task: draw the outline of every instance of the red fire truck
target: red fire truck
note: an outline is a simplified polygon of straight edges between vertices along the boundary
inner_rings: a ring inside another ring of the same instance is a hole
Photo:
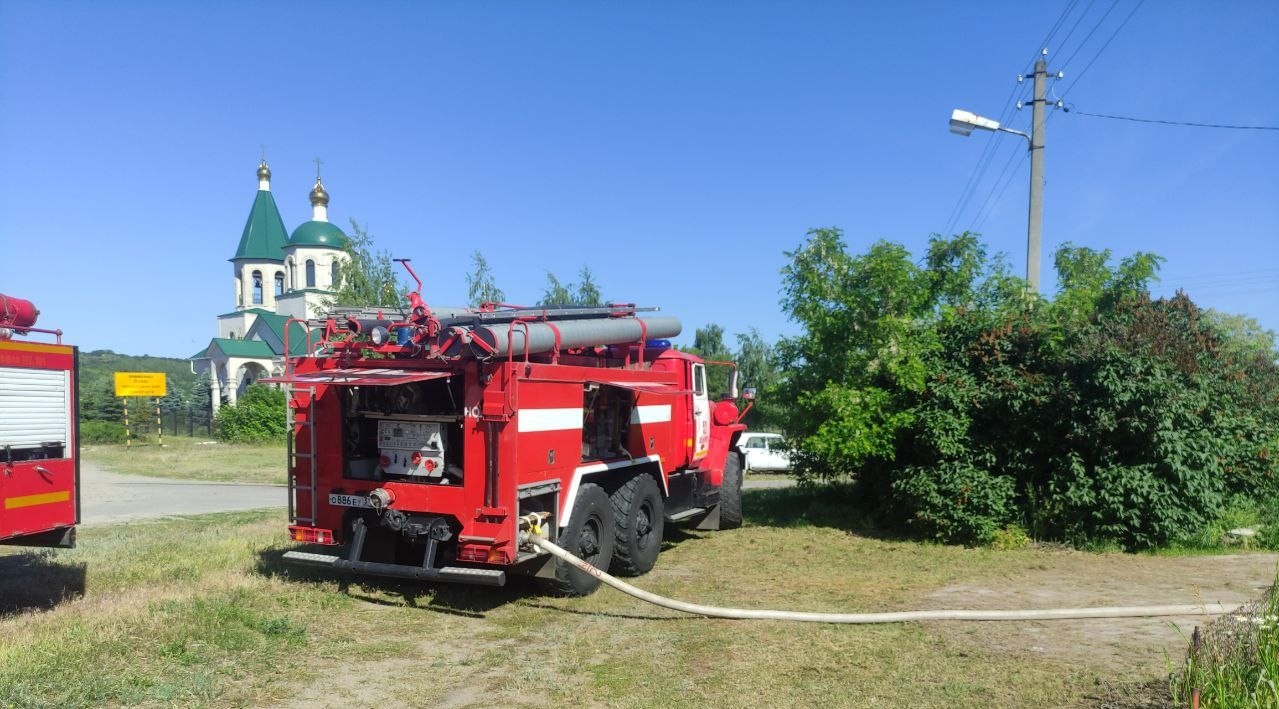
[[[61,343],[61,331],[34,328],[39,312],[29,301],[0,295],[0,490],[0,544],[35,546],[73,547],[75,543],[75,526],[79,520],[79,469],[77,415],[77,376],[78,348]],[[54,336],[54,343],[21,341],[12,338],[37,333]]]
[[[287,361],[284,374],[270,381],[286,385],[292,431],[289,448],[289,513],[291,538],[318,545],[345,546],[334,555],[299,550],[285,554],[286,561],[370,575],[502,586],[510,574],[542,577],[558,593],[590,593],[597,579],[518,542],[520,524],[536,526],[544,535],[599,568],[636,576],[655,565],[666,521],[713,529],[741,524],[741,455],[735,450],[735,438],[745,429],[736,405],[736,370],[731,363],[711,363],[672,348],[666,339],[680,334],[680,321],[632,305],[432,310],[413,292],[405,314],[391,319],[370,310],[310,324],[299,321],[292,337],[309,331],[306,351],[312,354]],[[707,364],[733,367],[728,391],[714,400],[707,390]]]

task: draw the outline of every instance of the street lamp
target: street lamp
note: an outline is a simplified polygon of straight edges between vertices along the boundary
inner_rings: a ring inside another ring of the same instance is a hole
[[[1032,159],[1028,224],[1026,277],[1030,291],[1038,293],[1039,289],[1039,279],[1042,225],[1042,152],[1042,132],[1041,103],[1036,103],[1034,121],[1032,122],[1036,135],[1004,127],[998,122],[961,109],[954,109],[950,119],[950,132],[966,137],[976,129],[1015,134],[1026,139]]]
[[[954,109],[950,121],[950,132],[967,137],[976,129],[1010,133],[1024,137],[1030,144],[1031,136],[1024,132],[1004,127],[998,122],[961,109]]]

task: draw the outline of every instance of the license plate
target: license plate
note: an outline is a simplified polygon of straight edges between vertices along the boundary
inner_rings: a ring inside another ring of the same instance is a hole
[[[330,505],[354,507],[370,508],[372,505],[366,497],[353,495],[341,494],[329,494],[328,501]]]

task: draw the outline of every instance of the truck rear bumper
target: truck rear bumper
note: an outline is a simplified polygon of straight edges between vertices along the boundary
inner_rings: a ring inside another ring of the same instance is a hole
[[[449,566],[438,568],[428,568],[396,564],[361,561],[354,561],[334,555],[295,551],[285,552],[283,558],[287,562],[308,566],[327,568],[336,571],[399,578],[439,582],[461,583],[499,587],[505,584],[505,572],[500,570]]]

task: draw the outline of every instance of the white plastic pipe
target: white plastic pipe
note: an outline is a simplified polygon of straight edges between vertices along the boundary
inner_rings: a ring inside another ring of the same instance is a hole
[[[529,541],[535,546],[595,577],[622,592],[649,603],[676,611],[716,618],[776,620],[845,624],[866,624],[950,620],[993,621],[1015,621],[1166,616],[1217,615],[1233,610],[1218,602],[1195,605],[1132,606],[1019,610],[925,610],[871,613],[826,613],[728,608],[689,603],[663,597],[632,586],[578,558],[539,535],[529,533]]]

